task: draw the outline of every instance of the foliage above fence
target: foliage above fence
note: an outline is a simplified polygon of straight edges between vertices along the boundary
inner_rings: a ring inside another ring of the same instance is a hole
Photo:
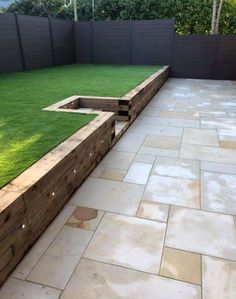
[[[95,0],[95,5],[94,20],[130,20],[128,19],[142,20],[170,18],[175,18],[176,21],[175,30],[177,34],[209,34],[211,28],[212,0],[126,0]],[[57,0],[44,0],[40,1],[36,0],[31,1],[25,0],[18,0],[17,2],[12,4],[7,10],[7,12],[13,12],[17,11],[25,14],[45,16],[51,15],[55,17],[73,19],[73,12],[71,5],[64,6],[65,2],[69,2],[71,1]],[[236,34],[236,0],[225,0],[223,6],[220,23],[220,33],[225,34]],[[77,0],[78,4],[78,14],[79,20],[88,20],[92,19],[92,9],[90,0]]]

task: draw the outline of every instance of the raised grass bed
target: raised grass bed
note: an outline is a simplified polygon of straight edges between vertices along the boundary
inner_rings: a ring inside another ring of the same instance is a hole
[[[1,101],[0,116],[0,166],[1,170],[0,177],[0,187],[2,187],[11,180],[22,172],[48,152],[90,121],[96,117],[90,114],[71,115],[63,113],[54,113],[42,111],[42,109],[61,100],[76,94],[88,96],[103,96],[121,97],[157,70],[159,66],[137,66],[115,65],[70,65],[17,73],[0,75],[0,97]]]
[[[68,98],[58,102],[43,109],[44,111],[65,112],[77,112],[91,114],[99,110],[113,112],[115,113],[115,119],[118,121],[132,122],[143,109],[159,89],[168,77],[168,66],[164,66],[158,71],[153,74],[130,91],[122,97],[109,97],[87,96],[78,95],[72,96]]]
[[[113,112],[104,112],[100,111],[95,107],[86,109],[91,109],[86,115],[93,114],[93,119],[85,126],[79,130],[51,151],[16,178],[0,190],[0,284],[5,280],[8,275],[48,225],[61,209],[74,192],[81,184],[95,167],[124,131],[132,122],[159,89],[165,81],[168,75],[169,67],[163,67],[160,71],[150,77],[126,95],[124,100],[128,102],[128,118],[126,122],[122,122],[122,127],[116,120],[118,115],[117,111]],[[57,104],[53,105],[56,110],[49,113],[53,114],[78,115],[80,112],[75,104],[77,98],[72,98],[71,101],[66,100],[63,104]],[[57,108],[66,113],[56,113]],[[119,129],[117,135],[115,126],[116,122]]]

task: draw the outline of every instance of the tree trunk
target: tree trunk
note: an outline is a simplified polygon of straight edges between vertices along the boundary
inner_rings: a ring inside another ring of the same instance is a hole
[[[220,0],[220,4],[219,5],[217,14],[216,18],[215,27],[215,34],[219,34],[219,24],[221,12],[223,4],[223,1],[225,0]]]
[[[218,4],[218,0],[213,0],[213,8],[212,13],[211,30],[211,34],[219,34],[219,24],[221,12],[224,0],[220,0],[219,5]]]
[[[212,14],[211,29],[211,34],[214,34],[215,28],[216,13],[217,9],[217,0],[213,0],[213,7]]]

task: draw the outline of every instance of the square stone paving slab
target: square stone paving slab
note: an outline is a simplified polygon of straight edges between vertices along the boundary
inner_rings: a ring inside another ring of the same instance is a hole
[[[144,186],[129,183],[107,180],[100,179],[96,178],[88,178],[82,186],[78,190],[74,195],[70,203],[76,205],[81,206],[107,211],[121,213],[129,215],[135,215],[137,211],[144,190]]]
[[[144,141],[145,135],[138,135],[134,134],[126,133],[117,143],[114,147],[114,150],[128,152],[136,153]]]
[[[156,158],[155,157],[155,156],[143,154],[137,154],[135,157],[134,161],[137,162],[148,163],[153,164]]]
[[[183,138],[182,142],[184,143],[191,144],[205,145],[212,146],[219,146],[219,143],[217,134],[216,130],[205,130],[197,129],[185,128],[183,134]]]
[[[141,154],[152,155],[157,156],[172,157],[178,157],[179,153],[179,150],[163,149],[158,148],[146,147],[142,146],[139,151],[138,153]]]
[[[127,173],[124,178],[124,182],[146,185],[148,179],[152,166],[152,164],[137,162],[133,162],[130,167]]]
[[[222,148],[223,147],[204,146],[200,145],[184,144],[182,143],[180,150],[180,158],[193,159],[204,161],[214,162],[221,163],[236,164],[236,149]]]
[[[199,128],[199,120],[180,119],[172,118],[170,121],[169,126],[177,127],[194,128]]]
[[[219,138],[220,146],[223,147],[236,149],[236,136],[233,137],[229,136],[219,136]]]
[[[0,298],[3,299],[54,299],[58,299],[60,295],[61,291],[57,289],[49,288],[51,287],[44,286],[26,281],[24,281],[17,279],[11,278],[6,281],[6,282],[2,287],[0,290]]]
[[[211,211],[224,213],[229,214],[236,215],[236,175],[227,174],[221,173],[206,172],[202,172],[201,187],[201,208],[207,210]]]
[[[164,249],[162,261],[160,274],[164,276],[191,283],[201,284],[201,258],[200,254],[196,254],[191,252],[184,251],[166,247]]]
[[[127,172],[123,170],[115,169],[105,168],[102,172],[100,176],[99,177],[104,179],[118,181],[122,181],[126,173]]]
[[[120,215],[110,213],[106,213],[101,222],[94,236],[85,252],[84,257],[112,264],[123,266],[129,268],[157,274],[159,271],[163,245],[166,227],[166,223],[157,222],[139,218]]]
[[[162,117],[176,118],[177,120],[177,118],[182,119],[198,120],[199,118],[199,113],[197,112],[185,112],[169,111],[160,111],[159,116]]]
[[[138,124],[132,131],[132,133],[137,134],[155,135],[162,136],[181,137],[182,135],[182,130],[184,129],[175,127],[159,126],[155,125],[138,123]]]
[[[169,207],[168,205],[158,203],[150,201],[148,201],[142,200],[139,209],[137,213],[137,217],[153,220],[162,221],[166,222],[168,217]]]
[[[143,144],[144,147],[160,148],[164,148],[168,149],[177,150],[180,148],[181,140],[181,139],[176,137],[160,136],[147,136]]]
[[[88,231],[73,227],[65,226],[57,236],[40,260],[27,279],[31,281],[51,286],[60,289],[64,289],[72,273],[79,261],[92,236],[93,232]]]
[[[76,269],[61,298],[62,299],[96,299],[100,298],[105,299],[118,299],[122,298],[137,299],[152,299],[156,298],[161,299],[201,299],[201,292],[200,287],[195,285],[161,277],[116,266],[85,259],[82,259]]]
[[[203,299],[232,299],[236,298],[236,263],[207,256],[202,256],[203,288]]]
[[[201,164],[201,170],[213,172],[227,173],[232,174],[236,174],[236,165],[230,164],[220,163],[208,162],[202,161]]]
[[[124,170],[128,170],[135,156],[135,154],[126,152],[116,151],[112,150],[114,151],[110,151],[101,162],[100,165],[101,166],[105,168],[110,168]]]
[[[143,196],[143,200],[153,201],[166,204],[170,204],[187,207],[200,208],[200,194],[199,181],[197,180],[184,179],[168,177],[153,175],[151,175],[149,179]]]
[[[26,279],[41,257],[50,245],[56,236],[60,231],[68,219],[69,218],[76,208],[75,206],[66,205],[64,208],[49,226],[39,239],[23,259],[17,267],[13,273],[12,276],[20,279]]]
[[[170,212],[165,245],[171,247],[184,250],[227,259],[236,261],[236,229],[233,217],[229,215],[214,213],[198,210],[175,207],[171,207]]]
[[[168,126],[169,123],[169,119],[167,118],[155,117],[149,116],[145,116],[141,119],[140,124],[146,124],[159,125]]]
[[[190,179],[199,179],[199,161],[198,161],[183,159],[164,157],[157,157],[154,166],[152,170],[152,174],[166,176],[181,178]]]

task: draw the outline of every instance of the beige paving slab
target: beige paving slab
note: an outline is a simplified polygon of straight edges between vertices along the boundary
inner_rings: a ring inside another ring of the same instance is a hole
[[[198,120],[199,118],[199,113],[197,112],[183,112],[169,111],[165,111],[163,110],[159,112],[159,116],[161,117],[176,118],[185,119],[189,119]]]
[[[185,128],[183,133],[183,137],[182,142],[188,144],[206,145],[211,146],[219,146],[219,143],[217,134],[216,130],[205,130],[197,129]]]
[[[142,134],[151,135],[166,136],[177,137],[181,137],[182,135],[182,128],[171,127],[165,126],[160,126],[148,124],[144,124],[138,123],[138,124],[131,132],[134,134]]]
[[[150,116],[143,116],[143,117],[140,122],[141,124],[145,124],[158,125],[168,126],[169,120],[168,118],[155,117],[154,115],[154,117]]]
[[[157,175],[167,176],[180,178],[191,179],[199,179],[199,161],[198,161],[183,159],[164,157],[158,157],[157,155],[156,161],[154,165],[152,170],[152,174]]]
[[[236,105],[236,102],[229,98],[230,99],[226,99],[226,97],[223,98],[225,99],[220,100],[214,99],[216,100],[212,100],[213,107],[222,108],[220,107],[225,108],[232,107],[232,108],[234,107],[235,109]],[[229,96],[230,98],[230,93]]]
[[[179,153],[179,150],[163,149],[147,147],[142,146],[139,151],[138,153],[143,154],[151,155],[156,156],[172,157],[178,157]]]
[[[213,172],[218,172],[227,173],[236,174],[236,165],[231,164],[219,163],[210,162],[202,161],[201,164],[201,170],[203,170]]]
[[[199,120],[180,119],[176,118],[172,118],[169,123],[169,126],[187,128],[199,128],[200,124],[199,125]]]
[[[77,207],[73,206],[67,205],[60,213],[50,225],[39,239],[20,263],[15,270],[12,275],[14,277],[22,279],[26,279],[43,254],[57,235],[64,225],[68,219],[72,214],[76,208]]]
[[[166,227],[165,223],[158,222],[116,214],[106,213],[101,222],[94,236],[85,252],[84,257],[99,261],[105,262],[151,273],[157,274],[159,270],[163,245]]]
[[[229,136],[219,136],[219,142],[221,147],[232,148],[232,149],[236,149],[236,135],[235,137]]]
[[[236,215],[236,175],[220,173],[212,172],[202,172],[201,183],[201,208],[207,210],[211,211],[224,213],[229,214]]]
[[[122,137],[117,143],[114,147],[114,150],[127,152],[136,153],[142,144],[145,138],[145,135],[136,135],[129,133],[127,133],[122,136]]]
[[[234,149],[222,148],[220,147],[206,146],[187,144],[182,144],[180,150],[180,158],[193,159],[212,162],[231,164],[236,164],[236,150]]]
[[[181,112],[186,112],[187,110],[188,103],[186,102],[181,103],[183,102],[177,102],[175,106],[174,111]]]
[[[183,281],[196,284],[201,284],[201,255],[190,252],[175,249],[166,247],[164,249],[161,267],[160,274],[161,275]]]
[[[212,111],[212,108],[211,110],[202,112],[200,113],[201,117],[206,118],[223,118],[227,117],[227,113],[224,111]]]
[[[222,135],[230,137],[236,137],[236,125],[234,128],[229,130],[230,129],[217,129],[218,135]]]
[[[60,289],[64,289],[72,273],[80,259],[92,236],[93,232],[88,231],[73,227],[65,226],[61,231],[45,253],[40,260],[29,276],[28,280]]]
[[[99,177],[105,179],[118,181],[122,181],[125,176],[126,172],[127,171],[117,169],[105,168],[102,172]]]
[[[227,112],[227,116],[229,116],[231,118],[235,118],[236,116],[236,111],[232,111],[232,109],[229,109]]]
[[[101,162],[100,165],[101,166],[105,168],[110,168],[124,170],[128,170],[135,156],[135,154],[126,152],[116,151],[113,150],[109,152]]]
[[[0,290],[0,298],[3,299],[58,299],[60,295],[61,291],[56,289],[41,285],[13,278],[9,278],[6,282],[2,287]]]
[[[152,164],[137,162],[133,162],[130,167],[126,175],[125,176],[123,181],[125,182],[139,184],[146,185],[148,179],[152,166]]]
[[[198,99],[193,98],[195,99],[190,99],[189,102],[189,109],[205,108],[211,108],[211,100],[209,99],[205,99],[203,100],[202,98]]]
[[[168,214],[169,210],[169,206],[164,204],[154,202],[150,201],[142,200],[137,213],[137,217],[143,218],[146,219],[160,221],[167,222]]]
[[[151,175],[149,179],[143,196],[143,200],[147,200],[167,204],[171,204],[180,206],[196,208],[200,208],[199,180],[193,180],[176,178],[160,176],[155,175]]]
[[[97,211],[99,210],[83,207],[77,207],[70,217],[66,223],[67,226],[75,227],[79,228],[93,231],[96,229],[100,222],[104,214],[104,212],[102,211]]]
[[[156,157],[151,155],[141,154],[138,153],[135,157],[134,161],[139,162],[146,163],[150,163],[150,164],[154,163],[154,162],[156,158]]]
[[[141,116],[151,116],[155,117],[159,116],[159,111],[161,110],[157,107],[153,108],[155,107],[150,107],[148,106],[142,111]]]
[[[166,246],[193,252],[236,261],[236,229],[233,218],[232,216],[193,209],[189,209],[177,207],[171,207],[165,244]]]
[[[147,136],[144,141],[143,146],[146,147],[166,149],[178,150],[180,147],[181,142],[181,138],[174,137],[160,136]]]
[[[144,186],[123,182],[113,181],[94,178],[88,178],[82,186],[77,191],[72,198],[71,203],[76,205],[81,206],[107,211],[126,214],[129,215],[135,215],[137,211],[144,190]]]
[[[99,177],[102,173],[104,171],[105,167],[100,165],[99,163],[98,165],[93,171],[90,175],[91,177],[95,177],[95,178]]]
[[[236,298],[236,263],[224,260],[213,258],[214,257],[202,256],[203,288],[203,299],[224,299],[222,298],[232,299]]]
[[[213,119],[203,118],[201,120],[201,127],[204,128],[221,129],[223,130],[234,131],[236,127],[236,119],[225,118],[225,117],[223,118],[217,118]],[[223,135],[225,134],[220,134]]]
[[[94,261],[83,259],[77,267],[72,277],[61,298],[62,299],[78,299],[78,293],[80,299],[96,299],[100,298],[105,299],[116,299],[120,298],[141,299],[145,298],[150,299],[156,298],[161,299],[201,299],[201,291],[199,286],[194,285],[145,273],[123,268]]]

